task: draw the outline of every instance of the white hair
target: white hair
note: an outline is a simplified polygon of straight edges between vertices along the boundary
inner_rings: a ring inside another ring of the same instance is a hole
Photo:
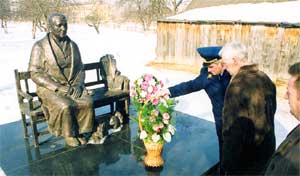
[[[222,58],[222,59],[226,60],[231,61],[233,58],[238,59],[245,62],[247,61],[247,55],[248,55],[246,46],[240,42],[234,41],[235,42],[230,42],[226,44],[222,48],[219,53],[219,54]]]

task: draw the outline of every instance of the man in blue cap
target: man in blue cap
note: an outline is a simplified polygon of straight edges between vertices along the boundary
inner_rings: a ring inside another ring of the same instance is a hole
[[[229,73],[225,69],[225,68],[221,62],[221,58],[218,54],[222,47],[220,46],[215,46],[211,47],[202,47],[197,49],[197,51],[203,59],[203,66],[200,71],[200,73],[195,79],[185,82],[180,83],[174,86],[168,88],[170,95],[172,98],[188,94],[196,91],[205,90],[211,101],[214,117],[219,144],[219,156],[221,159],[222,133],[222,110],[224,103],[224,97],[226,89],[230,81],[231,77]]]

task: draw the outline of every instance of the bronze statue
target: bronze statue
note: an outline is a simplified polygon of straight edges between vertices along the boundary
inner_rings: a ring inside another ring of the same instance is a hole
[[[129,91],[129,79],[125,76],[121,75],[121,73],[117,68],[116,60],[115,60],[113,55],[109,54],[106,55],[100,58],[100,62],[101,68],[100,72],[102,79],[106,81],[108,90],[125,90]]]
[[[32,76],[32,80],[37,84],[37,93],[41,100],[44,113],[48,121],[49,132],[57,136],[63,136],[67,145],[74,147],[86,143],[86,141],[82,134],[92,132],[94,123],[94,114],[92,97],[89,95],[84,86],[85,73],[83,70],[83,65],[81,59],[80,52],[77,45],[67,35],[67,19],[63,14],[55,13],[48,18],[50,32],[42,39],[36,42],[33,46],[30,59],[29,70]]]
[[[122,73],[117,69],[117,65],[116,60],[113,55],[109,54],[107,54],[100,58],[100,75],[102,79],[106,82],[106,88],[110,91],[129,91],[130,80],[125,76],[120,74]],[[121,100],[116,102],[116,110],[120,112],[124,117],[124,121],[128,122],[128,115],[126,112],[125,104],[125,100]]]
[[[117,110],[114,114],[107,119],[104,118],[96,120],[95,127],[96,130],[93,133],[89,139],[88,144],[103,144],[108,136],[114,133],[121,131],[122,127],[123,127],[124,119],[123,115],[118,111]]]
[[[92,133],[91,137],[89,139],[88,144],[103,144],[108,136],[109,135],[108,130],[109,130],[108,123],[107,123],[104,121],[100,122],[96,127],[96,131]]]

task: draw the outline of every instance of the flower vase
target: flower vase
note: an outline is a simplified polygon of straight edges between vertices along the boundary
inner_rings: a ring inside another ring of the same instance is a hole
[[[153,167],[159,167],[163,165],[164,163],[164,161],[161,155],[163,148],[163,144],[161,143],[149,142],[145,142],[144,140],[144,143],[147,153],[144,159],[144,162],[146,166]]]
[[[144,163],[146,166],[153,167],[159,167],[163,165],[164,163],[164,161],[161,155],[163,148],[163,143],[156,143],[152,141],[147,141],[147,143],[144,139],[143,141],[147,152],[145,157],[144,159]],[[139,120],[138,118],[140,131],[142,131],[143,130],[141,122],[141,117],[139,114]]]

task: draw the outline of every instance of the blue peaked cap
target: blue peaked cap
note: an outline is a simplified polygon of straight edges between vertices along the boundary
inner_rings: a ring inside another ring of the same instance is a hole
[[[221,59],[220,55],[219,57],[219,52],[222,48],[222,46],[213,46],[209,47],[203,47],[197,48],[197,51],[204,60],[203,62],[203,66],[207,66]]]

